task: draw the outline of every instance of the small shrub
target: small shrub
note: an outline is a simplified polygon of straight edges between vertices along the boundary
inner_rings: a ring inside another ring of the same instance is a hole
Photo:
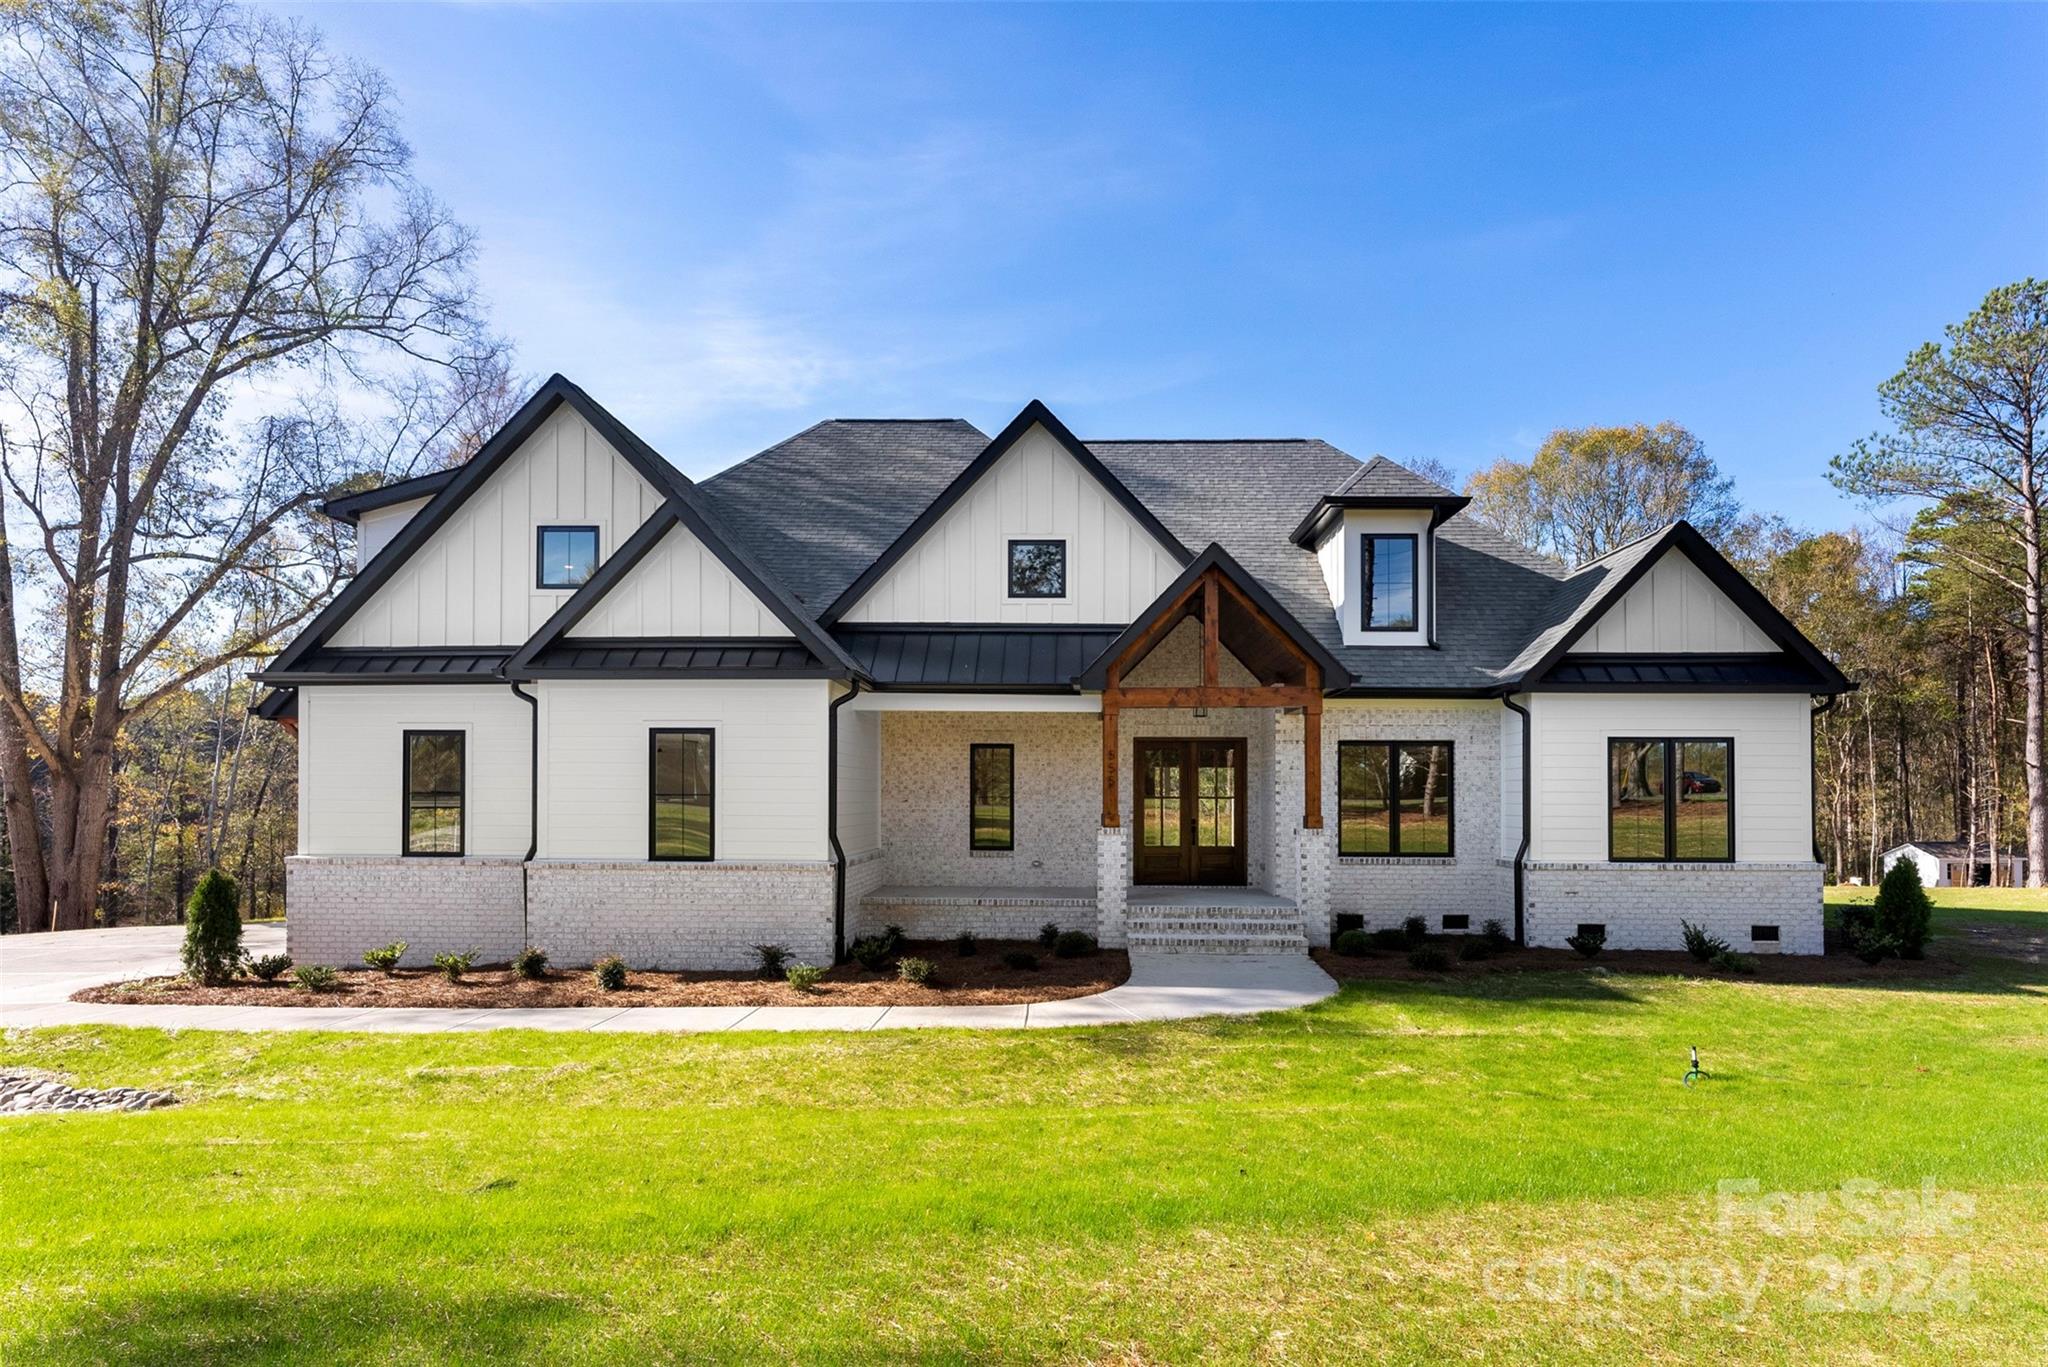
[[[1037,942],[1042,948],[1049,950],[1054,949],[1060,934],[1060,929],[1055,922],[1047,922],[1038,931]]]
[[[1898,953],[1898,944],[1889,936],[1868,924],[1857,924],[1848,928],[1847,936],[1851,952],[1864,963],[1874,965]]]
[[[1873,903],[1873,919],[1876,930],[1893,941],[1900,958],[1920,959],[1930,934],[1932,905],[1922,884],[1917,864],[1913,860],[1899,859],[1886,871]]]
[[[1868,904],[1851,904],[1840,907],[1838,920],[1846,939],[1852,937],[1857,929],[1868,930],[1875,930],[1875,917],[1874,908]]]
[[[783,975],[785,967],[791,957],[792,951],[786,946],[779,944],[758,944],[752,947],[759,957],[759,975],[765,979],[772,979]]]
[[[882,936],[887,945],[889,952],[893,953],[902,945],[906,937],[905,929],[899,925],[892,924],[885,927]]]
[[[870,971],[878,971],[882,969],[893,951],[894,947],[885,935],[858,937],[849,948],[849,955],[864,968]]]
[[[1513,946],[1514,941],[1507,931],[1503,922],[1498,919],[1489,919],[1483,923],[1482,938],[1495,952],[1505,951]]]
[[[1339,934],[1333,943],[1333,949],[1340,955],[1351,957],[1366,957],[1374,953],[1371,938],[1366,932],[1360,929],[1351,929]]]
[[[1712,963],[1721,955],[1732,952],[1732,946],[1724,939],[1709,932],[1703,927],[1681,919],[1683,945],[1687,953],[1696,961],[1702,963]]]
[[[960,957],[974,957],[978,952],[979,938],[973,931],[964,931],[955,937],[954,943],[956,955]]]
[[[230,981],[243,958],[238,890],[232,877],[210,868],[195,888],[186,906],[186,926],[181,959],[188,975],[207,985],[220,985]]]
[[[1415,969],[1430,972],[1442,972],[1450,969],[1452,962],[1450,956],[1440,947],[1426,945],[1413,950],[1408,957],[1409,964]]]
[[[1711,958],[1711,966],[1726,971],[1740,973],[1753,973],[1756,969],[1755,961],[1751,957],[1738,953],[1730,948],[1723,948]]]
[[[513,957],[512,966],[519,979],[538,980],[545,977],[548,965],[548,955],[546,951],[536,946],[526,945]]]
[[[1369,941],[1373,948],[1383,950],[1402,950],[1410,947],[1408,938],[1404,930],[1384,928],[1369,933]]]
[[[627,983],[628,970],[624,961],[615,954],[597,960],[592,967],[593,980],[605,992],[615,992],[623,989]]]
[[[1489,959],[1497,953],[1497,949],[1489,939],[1482,937],[1468,937],[1458,950],[1458,958],[1463,961],[1477,961]]]
[[[1020,971],[1032,971],[1037,969],[1039,965],[1038,957],[1029,951],[1013,950],[1003,953],[1002,960],[1006,967]]]
[[[389,975],[393,972],[410,945],[401,939],[382,947],[365,951],[362,958],[365,965]]]
[[[251,961],[248,970],[259,980],[265,982],[274,982],[293,967],[293,959],[287,954],[264,955]]]
[[[813,992],[825,973],[823,968],[805,963],[794,963],[786,969],[785,975],[788,982],[795,990],[807,994]]]
[[[339,985],[339,974],[333,967],[318,964],[296,966],[291,972],[296,984],[301,990],[311,993],[322,993],[335,990]]]
[[[1567,938],[1567,944],[1581,955],[1589,959],[1596,957],[1604,950],[1607,937],[1604,927],[1591,928]]]
[[[1063,932],[1057,936],[1053,948],[1056,957],[1065,958],[1081,957],[1098,952],[1098,943],[1093,935],[1077,930]]]
[[[897,963],[898,976],[901,980],[918,985],[925,985],[931,982],[936,970],[935,964],[930,960],[915,956],[904,956]]]
[[[1427,919],[1419,915],[1413,915],[1404,919],[1401,929],[1402,935],[1409,945],[1418,945],[1424,942],[1428,936]]]
[[[435,955],[432,961],[434,966],[440,970],[448,981],[452,983],[460,981],[465,973],[472,967],[481,949],[474,948],[463,952],[445,952]]]

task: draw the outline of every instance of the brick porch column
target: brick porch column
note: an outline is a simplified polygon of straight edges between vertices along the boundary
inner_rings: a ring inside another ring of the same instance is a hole
[[[1124,827],[1099,827],[1096,865],[1097,875],[1098,940],[1105,947],[1122,947],[1126,945],[1125,920],[1129,875],[1128,837]]]

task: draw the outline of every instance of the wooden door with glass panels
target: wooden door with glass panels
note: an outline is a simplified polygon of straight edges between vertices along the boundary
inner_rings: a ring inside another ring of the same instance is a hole
[[[1138,828],[1134,862],[1135,882],[1144,884],[1242,885],[1246,882],[1245,811],[1246,740],[1242,738],[1139,739],[1135,744],[1136,817]]]

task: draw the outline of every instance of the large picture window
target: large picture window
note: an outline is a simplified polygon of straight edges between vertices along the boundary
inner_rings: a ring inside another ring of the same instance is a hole
[[[1411,534],[1393,535],[1368,534],[1362,537],[1362,573],[1363,629],[1370,631],[1412,631],[1417,629],[1417,537]]]
[[[1008,542],[1008,596],[1012,598],[1043,599],[1061,599],[1066,597],[1067,542],[1060,539],[1019,539]]]
[[[714,733],[703,728],[657,728],[650,731],[650,858],[656,860],[711,860],[714,856],[715,807],[714,796]]]
[[[975,744],[970,747],[970,848],[982,851],[1006,851],[1014,848],[1014,760],[1013,747],[1008,744]]]
[[[1343,741],[1338,745],[1339,854],[1408,857],[1432,856],[1445,857],[1454,854],[1454,796],[1453,747],[1448,741]]]
[[[464,852],[465,733],[458,731],[407,730],[403,734],[404,854],[411,856],[460,857]]]
[[[1726,739],[1614,738],[1609,740],[1610,860],[1618,862],[1729,861],[1733,859],[1733,785],[1732,740]]]
[[[592,576],[598,563],[599,529],[594,526],[542,526],[537,533],[537,587],[544,589],[572,589],[580,586]]]

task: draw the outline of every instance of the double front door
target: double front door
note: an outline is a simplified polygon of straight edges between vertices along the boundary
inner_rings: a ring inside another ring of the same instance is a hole
[[[1142,884],[1242,885],[1246,882],[1245,809],[1246,741],[1242,738],[1139,739],[1135,743],[1136,821],[1139,828],[1134,860],[1135,882]]]

